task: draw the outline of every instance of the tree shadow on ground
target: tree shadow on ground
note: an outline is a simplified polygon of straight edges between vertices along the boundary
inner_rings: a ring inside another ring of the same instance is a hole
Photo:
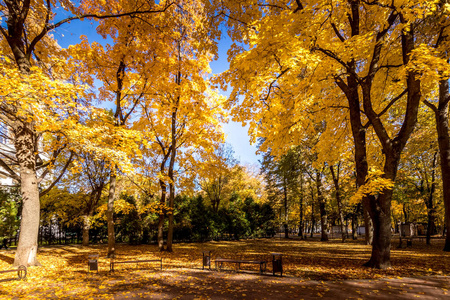
[[[12,265],[14,262],[14,258],[9,256],[4,255],[0,253],[0,260]]]

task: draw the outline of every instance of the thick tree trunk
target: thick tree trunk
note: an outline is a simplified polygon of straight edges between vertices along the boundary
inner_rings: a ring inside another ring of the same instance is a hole
[[[436,211],[434,208],[428,210],[427,233],[426,231],[426,243],[427,245],[431,245],[431,236],[434,234],[435,230]]]
[[[363,206],[363,212],[365,231],[365,241],[367,245],[372,245],[374,234],[374,229],[372,219],[367,208],[369,204],[370,200],[369,196],[363,199],[363,203],[367,203]],[[374,198],[373,195],[371,198]],[[376,201],[374,200],[373,200],[371,201]]]
[[[115,253],[115,239],[114,216],[114,203],[117,177],[115,168],[113,166],[110,173],[110,184],[108,198],[106,215],[107,217],[107,226],[108,244],[107,257],[113,257]]]
[[[36,257],[38,245],[38,236],[40,221],[40,206],[38,184],[35,165],[35,143],[36,135],[32,124],[18,121],[13,129],[15,141],[16,154],[19,165],[21,192],[23,206],[22,211],[19,241],[14,262],[15,266],[21,265],[30,266],[40,265]]]
[[[450,146],[449,123],[449,84],[447,79],[439,81],[439,105],[435,112],[436,124],[438,136],[438,140],[440,155],[440,163],[442,176],[443,196],[445,209],[446,229],[446,234],[445,245],[443,251],[450,251],[450,174]]]
[[[369,267],[381,269],[385,269],[391,266],[390,259],[391,237],[391,212],[390,207],[392,195],[392,190],[385,190],[385,192],[379,195],[377,202],[370,202],[373,206],[371,210],[373,214],[372,216],[374,232],[374,237],[372,245],[372,252],[370,260],[364,265]]]

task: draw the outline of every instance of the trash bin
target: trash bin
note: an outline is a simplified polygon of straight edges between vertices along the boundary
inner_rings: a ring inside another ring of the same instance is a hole
[[[88,256],[88,272],[91,271],[97,271],[98,274],[98,261],[99,255],[97,254],[93,254]]]
[[[272,260],[273,274],[275,277],[275,273],[280,273],[280,275],[281,277],[283,272],[282,259],[282,254],[278,253],[271,253],[272,257]]]
[[[201,252],[203,253],[203,259],[202,268],[203,270],[205,266],[210,268],[209,269],[211,270],[211,251],[205,251]]]

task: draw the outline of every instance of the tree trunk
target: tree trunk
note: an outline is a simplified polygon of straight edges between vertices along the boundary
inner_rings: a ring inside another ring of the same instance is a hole
[[[110,173],[110,184],[108,198],[106,216],[107,216],[108,248],[107,253],[107,257],[113,257],[115,253],[115,239],[114,216],[114,200],[116,187],[116,183],[117,177],[115,168],[113,166]]]
[[[433,208],[428,210],[427,233],[426,231],[426,243],[427,245],[431,245],[431,235],[433,235],[435,231],[435,230],[436,210]]]
[[[38,236],[40,221],[40,206],[38,184],[35,165],[35,143],[36,135],[32,124],[18,121],[13,129],[16,152],[19,165],[21,194],[23,203],[21,219],[20,234],[16,253],[14,261],[14,266],[24,265],[25,266],[36,266],[41,264],[37,260]]]
[[[53,236],[52,229],[52,221],[50,217],[49,224],[49,230],[48,241],[48,245],[51,245],[53,241],[52,240],[52,234]]]
[[[284,203],[283,201],[284,207],[284,213],[285,221],[283,225],[284,227],[285,238],[289,238],[288,225],[289,218],[288,217],[288,203],[287,186],[286,179],[287,181],[285,174],[283,176],[283,197]]]
[[[374,232],[374,237],[372,245],[372,252],[370,260],[364,265],[369,267],[381,269],[385,269],[391,266],[390,259],[391,237],[391,215],[390,206],[392,195],[392,190],[385,190],[385,192],[379,195],[377,202],[370,202],[373,206],[371,210],[373,214],[372,216]]]
[[[157,237],[158,247],[159,251],[164,251],[164,241],[163,237],[164,221],[164,212],[163,207],[165,207],[166,189],[166,185],[164,181],[160,180],[161,194],[158,225],[158,233]]]
[[[173,241],[174,219],[174,209],[175,189],[175,185],[174,170],[177,148],[176,142],[177,140],[176,136],[177,124],[177,110],[180,100],[180,96],[177,99],[176,105],[172,113],[171,120],[171,147],[172,151],[171,153],[168,174],[170,182],[169,185],[169,207],[171,210],[168,217],[169,219],[168,235],[167,242],[167,246],[166,250],[169,252],[173,251],[172,247]],[[180,72],[178,74],[177,83],[180,84],[181,76]]]
[[[447,220],[450,220],[450,146],[449,123],[449,97],[450,99],[449,90],[449,84],[447,79],[439,81],[439,106],[435,111],[436,125],[438,136],[438,140],[440,155],[440,162],[442,178],[444,204],[445,208],[445,218],[447,221],[445,226],[446,230],[446,234],[445,245],[443,251],[450,252],[450,222]]]
[[[311,228],[310,237],[313,238],[315,223],[314,206],[314,192],[312,186],[311,187],[312,182],[310,182],[311,192]]]
[[[83,222],[82,239],[82,245],[84,246],[88,246],[89,244],[89,234],[90,224],[89,215],[84,215],[83,218]]]
[[[327,241],[329,240],[328,235],[328,224],[326,206],[326,201],[322,193],[322,186],[321,175],[320,171],[316,170],[316,177],[317,197],[319,205],[321,220],[321,241]]]
[[[372,245],[373,242],[374,232],[373,222],[371,217],[367,208],[369,204],[367,204],[371,201],[370,198],[374,198],[373,196],[371,197],[365,197],[365,199],[363,199],[363,203],[368,203],[365,205],[363,205],[364,227],[365,225],[365,241],[366,245]],[[376,200],[371,200],[374,201]]]
[[[346,233],[344,215],[343,211],[341,195],[340,196],[339,176],[339,172],[340,164],[339,162],[336,173],[335,174],[333,166],[330,166],[330,170],[331,172],[332,178],[335,188],[335,195],[337,203],[340,222],[341,232],[341,236],[342,242],[345,242],[346,237]]]
[[[302,236],[301,237],[302,240],[304,237],[303,232],[304,234],[304,225],[303,206],[303,202],[304,198],[303,189],[303,175],[300,179],[300,209],[299,220],[300,218],[299,227],[299,231],[298,236]]]
[[[357,240],[357,227],[358,223],[357,219],[357,215],[358,214],[354,213],[352,215],[352,238],[353,240]]]
[[[429,245],[431,244],[431,235],[433,234],[435,225],[436,211],[434,203],[434,194],[436,186],[435,173],[436,168],[437,152],[435,152],[433,157],[432,166],[431,181],[431,185],[428,185],[428,193],[426,203],[428,214],[427,228],[426,237],[426,244]]]
[[[174,194],[175,190],[174,185],[175,184],[171,183],[169,185],[169,193],[170,191],[169,198],[169,206],[172,210],[169,212],[168,217],[169,222],[168,227],[168,235],[167,240],[166,251],[171,252],[173,252],[173,247],[172,249],[173,242],[174,222]]]

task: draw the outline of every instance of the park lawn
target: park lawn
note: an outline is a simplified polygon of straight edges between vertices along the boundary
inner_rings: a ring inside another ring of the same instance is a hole
[[[193,279],[189,275],[190,269],[200,273],[202,251],[213,250],[212,257],[252,259],[257,260],[270,259],[270,252],[283,253],[284,274],[289,278],[296,278],[300,281],[314,280],[319,281],[337,281],[349,279],[368,279],[450,275],[450,254],[442,252],[443,240],[433,240],[431,246],[427,246],[424,242],[414,241],[412,248],[396,249],[397,241],[393,241],[393,249],[391,253],[392,268],[385,270],[368,269],[361,265],[370,257],[371,247],[363,244],[362,240],[341,242],[336,239],[326,242],[310,239],[303,241],[296,239],[254,239],[237,241],[213,241],[205,243],[187,243],[175,244],[173,253],[158,253],[156,245],[141,245],[135,246],[118,244],[116,250],[117,260],[133,260],[163,257],[163,271],[159,271],[159,263],[118,265],[114,274],[109,274],[109,259],[105,259],[107,245],[96,245],[85,247],[78,245],[51,246],[39,248],[38,258],[43,266],[29,268],[26,281],[13,280],[17,273],[0,274],[0,295],[6,295],[6,298],[70,298],[75,295],[79,298],[109,298],[119,290],[125,295],[133,292],[145,296],[149,286],[158,291],[164,288],[164,283],[168,282],[183,289],[198,284],[206,284]],[[88,254],[100,253],[100,273],[87,273]],[[2,251],[0,253],[0,270],[10,269],[14,258],[14,251]],[[259,266],[241,266],[249,272],[258,270]],[[235,265],[225,265],[225,269],[234,270]],[[271,273],[271,266],[269,262],[267,271]],[[211,274],[208,270],[200,274]],[[234,272],[220,272],[225,274]]]

